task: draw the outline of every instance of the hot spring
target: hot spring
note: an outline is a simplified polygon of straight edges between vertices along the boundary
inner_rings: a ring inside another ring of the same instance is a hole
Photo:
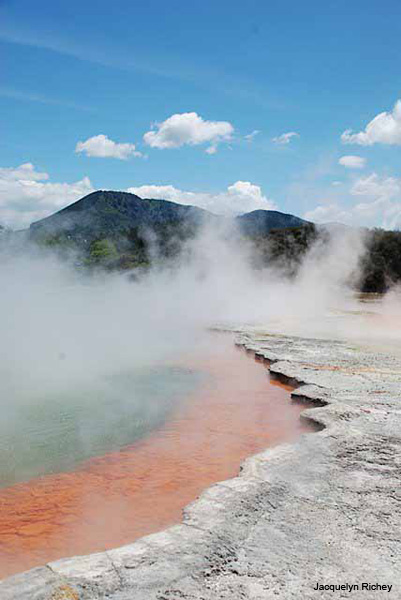
[[[7,425],[2,427],[1,452],[1,469],[4,487],[0,491],[0,576],[5,576],[64,556],[90,553],[121,545],[180,521],[182,509],[211,484],[237,475],[241,461],[269,446],[294,439],[308,429],[298,418],[304,407],[291,403],[288,389],[270,380],[267,368],[234,346],[232,335],[204,334],[203,340],[178,360],[141,367],[99,381],[99,387],[68,394],[40,397],[26,404],[19,403]]]
[[[6,420],[0,421],[0,476],[1,488],[36,477],[73,469],[86,459],[118,450],[148,434],[163,423],[178,403],[187,397],[201,382],[203,374],[186,368],[163,365],[152,365],[100,378],[97,385],[83,389],[72,389],[59,394],[30,396],[26,398],[16,395],[10,399]]]

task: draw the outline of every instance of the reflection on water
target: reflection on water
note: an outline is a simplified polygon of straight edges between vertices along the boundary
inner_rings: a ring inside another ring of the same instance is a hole
[[[201,374],[184,368],[159,366],[151,368],[134,369],[128,373],[122,373],[104,379],[98,383],[97,389],[91,389],[38,398],[29,398],[29,402],[20,401],[10,402],[12,408],[0,424],[0,483],[1,487],[46,474],[69,470],[76,467],[83,460],[117,450],[137,440],[164,422],[177,402],[188,395],[200,382]]]

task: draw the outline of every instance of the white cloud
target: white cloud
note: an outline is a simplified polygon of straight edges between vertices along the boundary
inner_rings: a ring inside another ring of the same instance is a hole
[[[333,204],[323,205],[319,205],[314,209],[305,213],[303,216],[304,219],[317,223],[324,223],[337,222],[349,224],[350,220],[350,215],[348,211],[342,208],[338,204],[334,203]]]
[[[141,152],[137,151],[135,144],[127,143],[117,143],[110,139],[106,135],[100,134],[90,138],[83,142],[81,140],[76,144],[75,153],[85,153],[88,157],[115,158],[121,160],[126,160],[132,156],[138,157],[142,156]]]
[[[351,194],[365,196],[375,199],[380,198],[393,199],[401,195],[401,179],[393,177],[380,177],[377,173],[372,173],[371,175],[361,178],[354,183],[351,189]]]
[[[282,145],[286,145],[290,143],[292,138],[296,137],[300,137],[298,133],[296,132],[286,132],[288,133],[284,133],[279,136],[272,138],[272,141],[277,144]]]
[[[206,148],[205,152],[210,155],[212,155],[216,153],[217,151],[217,147],[216,145],[212,145],[207,148]]]
[[[357,144],[365,146],[369,146],[378,143],[394,145],[401,145],[401,100],[397,100],[392,112],[383,112],[377,115],[373,120],[369,122],[364,131],[357,133],[352,133],[351,129],[346,130],[341,136],[341,139],[344,144]]]
[[[138,187],[131,187],[126,191],[136,194],[142,198],[161,199],[169,200],[180,204],[197,206],[218,214],[230,215],[243,213],[259,209],[268,210],[277,209],[275,203],[264,195],[260,187],[249,182],[238,181],[228,187],[225,191],[214,194],[203,192],[193,192],[180,190],[171,185],[145,185]]]
[[[73,183],[52,183],[48,181],[49,177],[47,173],[38,173],[30,162],[15,168],[0,168],[0,222],[15,228],[21,228],[27,226],[33,221],[40,219],[68,205],[94,190],[88,177]]]
[[[354,182],[350,190],[350,197],[359,197],[364,200],[349,206],[343,206],[338,203],[317,206],[314,210],[307,212],[304,217],[315,222],[322,223],[332,221],[337,221],[356,226],[380,226],[386,229],[392,229],[401,227],[401,178],[389,177],[380,177],[377,173],[373,173],[368,176],[361,178]]]
[[[347,168],[354,169],[362,169],[365,167],[366,163],[366,159],[362,157],[355,155],[345,155],[339,158],[338,162],[339,164]]]
[[[25,163],[16,168],[0,168],[0,181],[41,181],[49,179],[49,174],[42,172],[36,172],[33,163]]]
[[[251,132],[251,133],[244,136],[244,139],[248,141],[252,141],[260,132],[260,130],[255,130]]]
[[[372,173],[372,174],[357,180],[353,185],[351,189],[351,194],[355,196],[366,196],[374,199],[377,198],[384,198],[391,200],[401,195],[401,180],[396,177],[381,177],[376,173]]]
[[[206,121],[195,112],[191,112],[172,115],[162,123],[156,123],[151,131],[144,134],[143,138],[146,144],[152,147],[161,149],[176,148],[186,145],[197,145],[210,142],[211,146],[206,150],[209,154],[215,153],[218,142],[230,140],[234,131],[234,127],[229,122],[223,121]]]

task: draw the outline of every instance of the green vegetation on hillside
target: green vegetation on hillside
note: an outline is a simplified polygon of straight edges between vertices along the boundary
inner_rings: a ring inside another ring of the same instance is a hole
[[[97,265],[101,265],[106,267],[113,264],[118,259],[119,255],[116,247],[114,243],[107,239],[102,239],[94,241],[90,244],[87,260],[89,264]]]
[[[272,230],[265,235],[253,236],[248,237],[255,249],[254,260],[254,267],[259,268],[272,266],[288,277],[295,276],[305,256],[318,239],[324,246],[329,241],[330,231],[323,227],[317,227],[312,224],[307,224],[300,227]],[[365,238],[366,250],[361,259],[359,267],[360,271],[356,276],[358,290],[363,292],[378,293],[383,293],[394,285],[401,283],[401,231],[387,231],[379,229],[362,232]],[[337,243],[341,243],[341,237]]]
[[[367,234],[367,254],[363,257],[361,267],[362,271],[361,275],[360,286],[361,291],[366,292],[370,292],[383,293],[393,285],[401,282],[401,231],[387,231],[380,229],[374,229]]]
[[[53,215],[31,225],[29,232],[19,232],[43,248],[49,248],[60,256],[72,258],[77,267],[82,268],[114,270],[147,270],[152,266],[162,263],[176,265],[182,255],[188,248],[187,242],[191,240],[205,223],[212,225],[221,223],[225,219],[198,208],[161,200],[143,199],[127,192],[99,191],[90,194]],[[257,210],[240,216],[233,220],[233,239],[235,244],[245,243],[252,248],[252,267],[258,269],[274,267],[283,277],[295,277],[306,255],[318,240],[323,251],[330,238],[330,228],[316,226],[296,216],[275,211]],[[377,230],[364,232],[367,250],[361,260],[358,286],[361,291],[382,293],[395,284],[401,282],[401,232]],[[5,239],[5,230],[0,225],[0,236]],[[19,238],[16,233],[6,237]],[[342,243],[340,235],[335,243]]]
[[[246,237],[254,245],[254,267],[259,268],[273,266],[278,269],[287,277],[293,277],[297,272],[300,265],[306,254],[320,234],[314,224],[308,223],[300,227],[291,227],[283,229],[273,229],[264,235],[250,236]]]
[[[67,254],[72,250],[78,258],[78,264],[88,267],[123,270],[147,269],[152,265],[161,261],[175,263],[185,248],[185,243],[196,235],[197,227],[193,224],[177,221],[164,224],[158,224],[151,228],[133,227],[123,233],[95,239],[88,244],[81,245],[64,234],[45,235],[37,238],[41,245],[57,251],[59,255]],[[271,230],[259,235],[240,235],[252,248],[252,267],[257,268],[275,267],[285,277],[294,277],[307,253],[318,239],[325,245],[329,237],[329,231],[309,223],[303,226]],[[361,260],[358,288],[363,292],[383,293],[393,285],[401,282],[401,232],[376,229],[365,233],[366,241],[366,251]]]

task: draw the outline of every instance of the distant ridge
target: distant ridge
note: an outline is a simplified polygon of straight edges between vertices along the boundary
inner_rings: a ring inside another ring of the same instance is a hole
[[[49,247],[61,257],[74,258],[74,264],[78,267],[92,267],[111,270],[128,270],[138,276],[160,260],[174,266],[182,251],[186,252],[185,241],[193,239],[199,225],[205,221],[214,223],[235,222],[238,230],[233,232],[236,244],[244,237],[253,249],[251,262],[252,268],[261,269],[274,266],[285,277],[295,277],[304,257],[318,239],[324,247],[332,234],[341,235],[351,229],[347,226],[337,223],[329,223],[316,226],[312,223],[290,214],[269,210],[258,210],[230,219],[215,215],[199,208],[158,199],[142,199],[128,192],[96,191],[54,214],[31,225],[30,229],[12,232],[0,227],[0,242],[17,253],[28,238],[42,247]],[[396,284],[401,285],[401,232],[372,229],[363,231],[366,251],[360,262],[360,270],[355,275],[354,287],[362,292],[383,293]]]
[[[105,191],[97,191],[90,194],[52,215],[30,225],[30,232],[33,237],[62,234],[71,238],[78,242],[82,240],[91,240],[101,237],[113,237],[138,227],[149,227],[184,221],[194,223],[202,221],[209,213],[197,207],[180,205],[169,201],[154,199],[142,199],[135,195],[127,192]]]
[[[271,210],[256,210],[237,217],[241,232],[246,235],[254,237],[267,234],[270,231],[274,229],[280,229],[298,227],[311,223],[293,215]]]
[[[224,219],[195,206],[182,205],[171,201],[156,199],[142,199],[134,194],[124,192],[100,190],[92,193],[52,215],[30,225],[30,233],[33,238],[60,235],[66,236],[77,242],[89,242],[95,239],[106,237],[115,237],[135,228],[149,228],[178,223],[189,223],[196,226],[206,219],[215,220]],[[301,218],[276,211],[265,210],[257,210],[235,218],[243,235],[263,235],[274,229],[297,227],[308,223]]]

